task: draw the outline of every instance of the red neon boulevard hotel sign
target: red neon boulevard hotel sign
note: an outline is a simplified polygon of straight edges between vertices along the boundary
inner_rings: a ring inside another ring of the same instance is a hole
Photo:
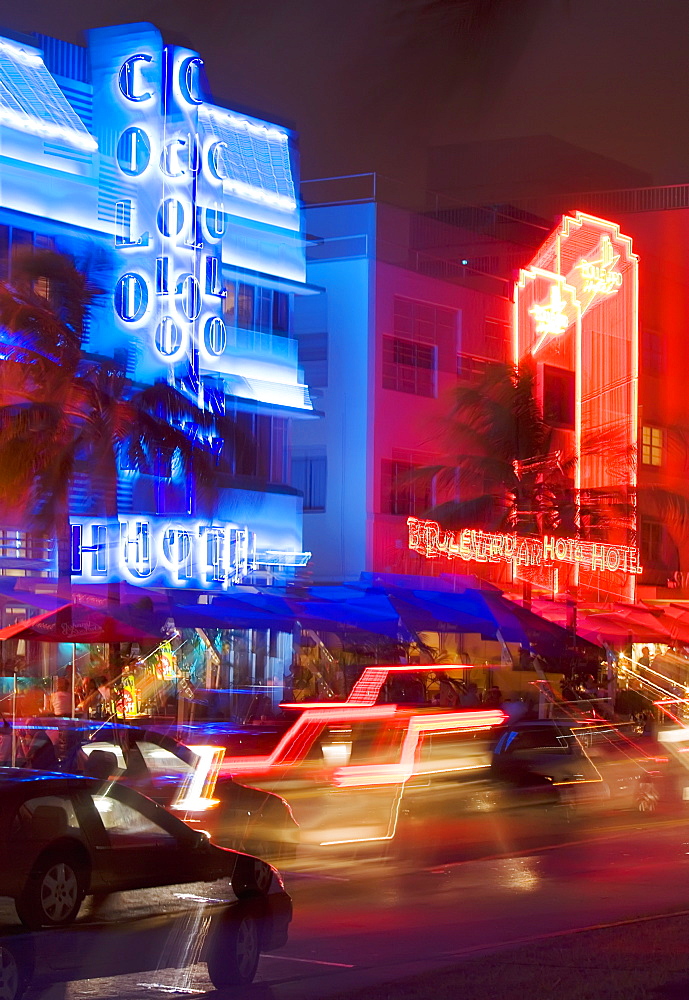
[[[577,565],[588,570],[639,574],[643,571],[639,561],[639,551],[636,547],[549,536],[521,536],[514,534],[484,532],[477,529],[443,530],[437,522],[409,517],[407,521],[409,532],[408,547],[429,559],[444,557],[470,562],[495,563],[510,563],[516,566],[556,566],[560,564]]]

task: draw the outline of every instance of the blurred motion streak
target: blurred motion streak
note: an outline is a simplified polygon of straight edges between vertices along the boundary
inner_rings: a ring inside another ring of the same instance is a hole
[[[203,746],[196,745],[189,748],[198,756],[198,763],[184,783],[176,800],[171,806],[172,809],[186,811],[201,811],[212,807],[218,804],[219,800],[212,798],[225,751],[223,747]]]
[[[412,717],[402,746],[401,759],[397,764],[387,765],[363,765],[347,767],[336,771],[333,777],[333,783],[339,786],[370,785],[405,782],[415,773],[420,773],[417,750],[421,735],[425,733],[444,733],[477,732],[501,725],[508,717],[500,710],[448,713],[438,717],[423,715]],[[476,769],[476,763],[461,766],[453,765],[446,767],[423,767],[422,773],[428,775]]]

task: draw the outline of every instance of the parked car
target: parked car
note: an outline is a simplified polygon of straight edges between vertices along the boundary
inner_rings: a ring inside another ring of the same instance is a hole
[[[201,942],[212,982],[218,987],[251,982],[261,950],[284,946],[292,911],[291,901],[276,870],[262,860],[213,845],[205,834],[194,831],[159,805],[120,783],[103,783],[95,779],[13,768],[0,769],[0,896],[12,898],[20,921],[28,928],[63,928],[75,921],[86,895],[107,896],[125,891],[212,883],[211,914],[212,932]],[[7,925],[0,930],[0,983],[3,999],[15,1000],[35,971],[37,939]],[[46,966],[58,963],[68,981],[83,960],[82,949],[67,937],[57,949],[48,938],[42,952],[53,955]],[[142,939],[131,954],[121,950],[119,972],[146,962],[158,967]],[[175,915],[157,901],[148,931],[159,931],[161,942],[169,939],[170,922]],[[116,932],[124,937],[133,930],[122,925]],[[105,954],[99,942],[96,954]]]
[[[37,768],[44,768],[101,778],[114,778],[150,797],[196,828],[206,831],[216,843],[282,863],[289,861],[294,854],[298,831],[291,809],[280,795],[241,784],[228,775],[218,774],[224,751],[220,748],[206,747],[191,748],[165,734],[124,725],[38,718],[20,728],[18,763]]]
[[[210,979],[217,988],[251,983],[261,951],[285,945],[293,907],[278,872],[262,860],[213,845],[205,835],[193,830],[160,806],[122,784],[7,767],[0,772],[0,896],[11,897],[24,927],[53,929],[28,935],[3,910],[0,917],[0,994],[4,1000],[18,1000],[26,987],[175,965],[180,947],[169,948],[179,927],[194,954],[207,962]],[[85,896],[96,893],[97,907],[73,925]],[[111,918],[104,917],[105,899],[116,901]],[[143,906],[121,901],[143,895]]]
[[[493,749],[490,774],[497,783],[525,794],[540,789],[546,794],[550,788],[560,801],[572,806],[612,806],[620,808],[634,808],[644,812],[655,812],[663,796],[672,794],[672,781],[667,757],[662,748],[650,736],[642,734],[631,724],[594,721],[553,720],[523,721],[503,727]]]

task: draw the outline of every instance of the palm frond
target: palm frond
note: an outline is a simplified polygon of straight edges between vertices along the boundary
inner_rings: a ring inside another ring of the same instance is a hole
[[[480,526],[487,530],[512,530],[513,507],[503,496],[487,494],[471,499],[447,501],[431,508],[426,512],[427,516],[438,522],[443,528],[457,530],[469,527],[473,528]]]

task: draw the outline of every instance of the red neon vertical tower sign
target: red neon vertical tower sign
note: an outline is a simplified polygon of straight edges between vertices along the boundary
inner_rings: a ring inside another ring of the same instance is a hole
[[[607,527],[608,543],[631,544],[636,534],[636,462],[629,457],[636,455],[638,427],[638,256],[632,252],[632,239],[621,234],[618,225],[580,212],[563,218],[558,228],[549,236],[528,267],[520,271],[514,298],[513,347],[515,364],[530,356],[536,366],[540,400],[557,398],[558,385],[563,393],[572,385],[574,408],[570,420],[563,409],[557,416],[554,446],[564,454],[576,456],[575,487],[578,496],[604,491],[626,500],[631,514],[625,523]],[[635,576],[580,570],[571,574],[568,583],[602,599],[619,598],[634,599]],[[601,511],[604,515],[607,502],[601,499]]]

